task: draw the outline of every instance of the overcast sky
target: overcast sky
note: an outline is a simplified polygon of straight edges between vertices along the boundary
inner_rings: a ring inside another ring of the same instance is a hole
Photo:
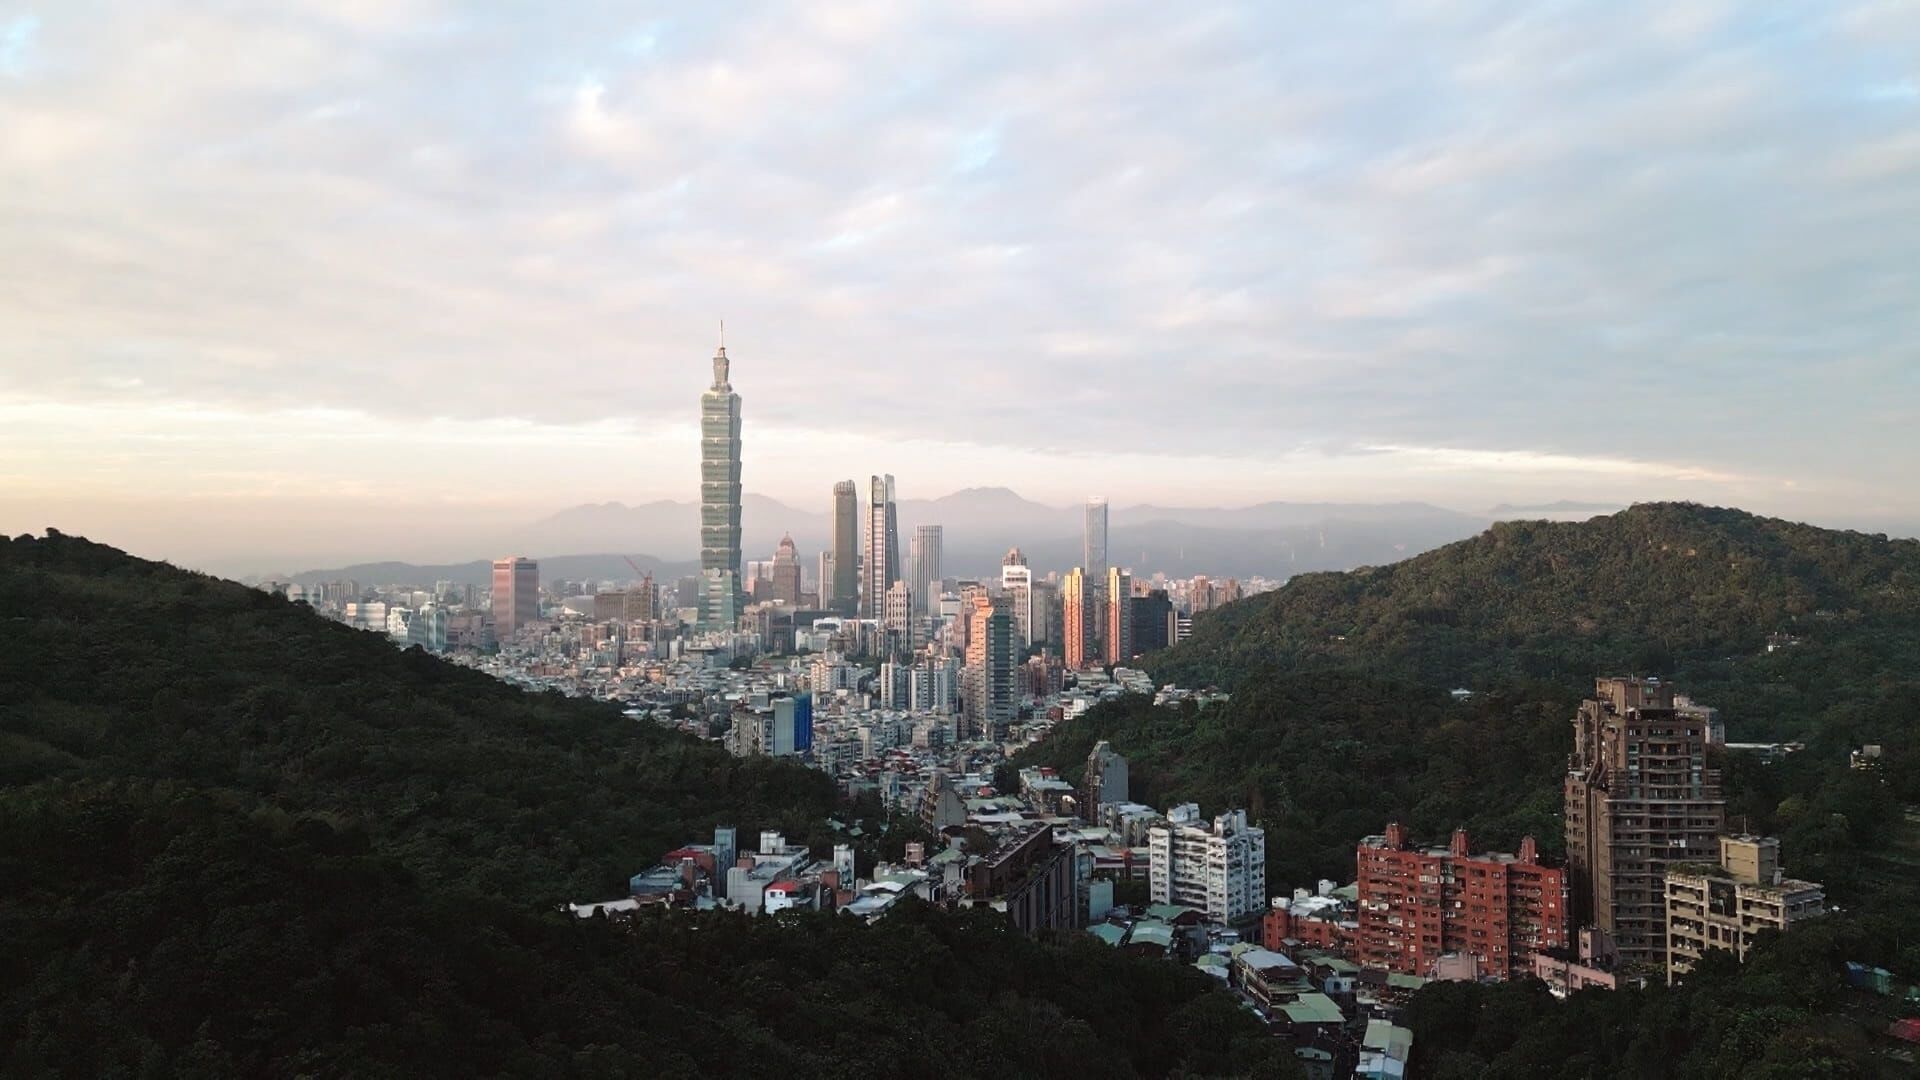
[[[1920,3],[1141,3],[981,0],[951,5],[334,2],[184,3],[0,0],[0,528],[64,527],[173,557],[286,543],[289,530],[342,552],[410,555],[419,537],[592,501],[695,497],[697,402],[722,316],[745,410],[747,488],[823,508],[832,480],[891,470],[914,497],[991,484],[1063,504],[1093,491],[1123,502],[1241,504],[1270,499],[1421,499],[1469,510],[1508,500],[1689,498],[1827,522],[1912,531],[1920,503]]]

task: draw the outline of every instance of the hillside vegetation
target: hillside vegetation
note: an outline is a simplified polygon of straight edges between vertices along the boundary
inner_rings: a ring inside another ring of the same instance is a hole
[[[1482,687],[1531,678],[1577,687],[1597,673],[1636,672],[1671,676],[1757,731],[1787,730],[1826,699],[1820,685],[1855,685],[1920,670],[1920,542],[1843,532],[1692,504],[1647,504],[1580,523],[1514,522],[1497,524],[1483,534],[1389,566],[1297,577],[1280,589],[1202,616],[1188,642],[1151,659],[1148,666],[1161,681],[1232,687],[1257,674],[1336,668],[1372,671],[1439,687]],[[1764,651],[1770,634],[1793,634],[1802,644],[1769,657]]]
[[[1234,1002],[1190,970],[1123,957],[1091,941],[1031,942],[988,913],[953,915],[913,905],[874,928],[831,916],[754,920],[729,914],[645,918],[625,928],[555,913],[562,900],[614,896],[628,873],[719,821],[808,832],[834,807],[828,779],[792,764],[731,758],[709,744],[632,722],[609,707],[528,693],[332,623],[278,598],[52,533],[0,541],[0,941],[0,1073],[11,1076],[693,1076],[776,1070],[807,1076],[1293,1074],[1292,1062]]]
[[[1407,824],[1416,837],[1441,840],[1455,827],[1467,827],[1479,848],[1512,849],[1529,833],[1550,858],[1564,849],[1561,788],[1579,691],[1546,683],[1517,684],[1455,702],[1443,691],[1406,681],[1348,672],[1312,672],[1246,681],[1230,701],[1205,707],[1157,707],[1142,696],[1107,702],[1059,725],[1048,738],[1015,756],[1016,765],[1046,764],[1075,779],[1096,741],[1107,740],[1130,761],[1131,798],[1161,807],[1194,800],[1209,814],[1243,806],[1267,832],[1267,884],[1276,892],[1326,879],[1352,880],[1355,843],[1395,820]],[[1920,878],[1903,884],[1880,854],[1901,826],[1901,803],[1920,801],[1920,761],[1909,729],[1920,712],[1920,681],[1898,682],[1833,706],[1836,728],[1806,750],[1771,765],[1750,754],[1724,757],[1730,819],[1747,828],[1780,834],[1793,871],[1823,881],[1841,900],[1895,906],[1920,888]],[[1856,734],[1886,742],[1888,757],[1871,775],[1847,768],[1847,750]]]
[[[1563,848],[1560,793],[1575,706],[1599,674],[1667,675],[1702,703],[1721,708],[1731,739],[1803,739],[1806,748],[1772,763],[1753,753],[1721,753],[1732,826],[1782,836],[1784,862],[1795,875],[1820,881],[1846,913],[1764,945],[1746,970],[1716,957],[1676,989],[1582,994],[1561,1005],[1531,980],[1494,987],[1437,984],[1416,996],[1412,1020],[1421,1075],[1440,1077],[1851,1077],[1909,1075],[1880,1032],[1901,1007],[1843,988],[1839,968],[1852,958],[1920,976],[1910,911],[1920,899],[1920,846],[1910,808],[1920,802],[1920,543],[1845,533],[1689,505],[1648,505],[1578,524],[1514,523],[1389,567],[1297,577],[1282,589],[1200,618],[1190,641],[1146,662],[1158,682],[1231,687],[1228,703],[1157,708],[1143,697],[1106,703],[1060,725],[1019,760],[1052,765],[1074,778],[1094,742],[1105,738],[1132,763],[1133,797],[1160,805],[1195,799],[1207,814],[1245,806],[1266,830],[1269,891],[1353,878],[1355,842],[1397,819],[1425,840],[1465,825],[1481,847],[1507,848],[1532,831],[1550,859]],[[1876,770],[1849,769],[1849,749],[1878,742],[1886,752]],[[1767,651],[1772,634],[1791,635],[1795,644]]]

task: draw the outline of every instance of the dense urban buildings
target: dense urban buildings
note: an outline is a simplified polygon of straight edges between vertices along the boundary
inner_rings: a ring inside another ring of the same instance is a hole
[[[1364,839],[1357,848],[1358,931],[1356,960],[1364,964],[1421,976],[1434,976],[1445,958],[1468,958],[1467,972],[1505,980],[1529,973],[1533,956],[1545,950],[1565,948],[1569,942],[1569,895],[1564,870],[1541,865],[1533,837],[1523,839],[1519,853],[1472,853],[1466,830],[1455,830],[1447,847],[1420,847],[1410,844],[1403,825],[1390,823],[1385,834]]]
[[[1668,863],[1665,878],[1665,908],[1669,982],[1691,969],[1705,953],[1715,950],[1733,952],[1743,963],[1756,936],[1766,930],[1785,932],[1804,921],[1826,913],[1824,888],[1818,884],[1785,877],[1779,861],[1779,843],[1774,837],[1721,836],[1717,861],[1709,863]]]
[[[496,635],[502,639],[511,638],[521,629],[538,621],[540,614],[539,601],[540,597],[538,563],[534,560],[516,555],[494,561],[492,571],[492,612]]]
[[[741,577],[741,401],[730,385],[729,362],[723,342],[712,359],[713,383],[701,398],[701,585],[698,624],[706,630],[731,630],[737,617],[742,588]]]
[[[1258,917],[1266,907],[1265,832],[1250,825],[1244,809],[1215,816],[1210,824],[1202,819],[1198,805],[1189,803],[1169,810],[1166,823],[1149,830],[1151,898],[1158,904],[1178,903],[1197,909],[1213,922],[1231,926]]]
[[[1713,862],[1726,821],[1720,774],[1708,761],[1709,717],[1698,711],[1677,706],[1673,687],[1651,678],[1597,678],[1594,698],[1583,702],[1574,721],[1574,747],[1565,784],[1566,850],[1576,917],[1599,927],[1613,937],[1622,962],[1657,971],[1666,965],[1665,871],[1670,864]]]
[[[860,581],[859,553],[860,547],[859,512],[856,486],[852,480],[836,482],[833,491],[832,522],[832,545],[822,570],[822,603],[831,610],[847,616],[858,610]]]

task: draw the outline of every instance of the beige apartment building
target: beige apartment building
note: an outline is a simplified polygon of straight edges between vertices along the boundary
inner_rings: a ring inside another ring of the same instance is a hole
[[[1767,928],[1784,932],[1803,921],[1826,913],[1823,886],[1785,877],[1779,864],[1779,841],[1773,837],[1722,836],[1717,863],[1668,864],[1665,879],[1666,928],[1669,982],[1690,969],[1708,949],[1731,951],[1743,962],[1756,935]]]

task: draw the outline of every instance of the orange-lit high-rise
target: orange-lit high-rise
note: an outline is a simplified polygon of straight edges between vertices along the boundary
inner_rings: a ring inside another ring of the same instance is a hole
[[[1097,598],[1084,571],[1077,567],[1067,573],[1062,586],[1063,626],[1063,659],[1068,670],[1082,670],[1095,658],[1091,631],[1097,608]]]

